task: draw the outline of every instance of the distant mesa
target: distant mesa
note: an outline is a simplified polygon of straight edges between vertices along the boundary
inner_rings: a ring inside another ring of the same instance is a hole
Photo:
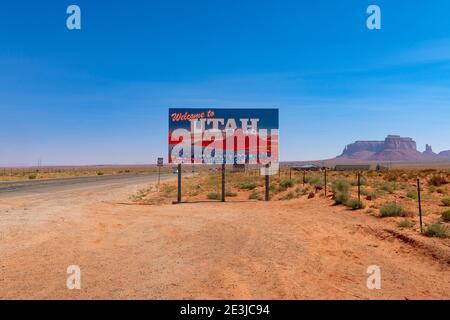
[[[346,146],[342,154],[334,159],[336,160],[349,161],[368,161],[391,162],[419,162],[442,161],[450,161],[450,150],[436,154],[432,149],[431,145],[426,144],[426,150],[423,152],[419,152],[415,141],[411,138],[398,136],[399,135],[388,135],[384,141],[357,141]]]

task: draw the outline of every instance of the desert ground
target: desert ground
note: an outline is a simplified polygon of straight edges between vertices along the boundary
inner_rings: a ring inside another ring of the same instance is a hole
[[[272,179],[271,202],[261,201],[262,179],[251,173],[228,174],[227,203],[215,202],[220,185],[217,172],[205,172],[183,179],[183,199],[191,203],[174,204],[175,181],[168,180],[158,187],[148,182],[85,186],[68,190],[21,194],[0,195],[0,299],[450,299],[450,238],[428,236],[420,234],[413,193],[416,173],[401,172],[391,177],[373,175],[365,178],[363,207],[353,211],[351,206],[337,205],[335,199],[342,185],[337,179],[355,180],[353,173],[330,173],[329,195],[325,197],[319,181],[320,173],[308,175],[306,184],[299,175],[289,180],[287,171],[282,177]],[[445,180],[440,188],[424,185],[424,220],[426,229],[437,221],[445,227],[449,224],[441,219],[440,212],[445,210],[440,201],[449,190]],[[69,290],[66,285],[69,265],[78,265],[81,270],[81,290]],[[373,264],[381,268],[381,289],[369,290],[367,286],[367,268]],[[380,217],[381,208],[386,201],[397,201],[405,208],[400,216]],[[437,173],[422,172],[424,183]],[[356,188],[352,182],[348,196],[355,197]]]

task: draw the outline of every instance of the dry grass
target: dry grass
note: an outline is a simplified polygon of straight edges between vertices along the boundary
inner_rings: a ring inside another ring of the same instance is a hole
[[[417,178],[422,180],[421,194],[423,217],[430,224],[439,219],[447,226],[449,222],[441,216],[446,200],[446,194],[450,194],[450,171],[433,169],[423,170],[412,170],[403,169],[384,172],[371,171],[362,173],[364,185],[361,189],[361,201],[358,201],[358,187],[356,183],[356,172],[328,172],[327,179],[327,195],[332,196],[336,204],[342,204],[356,210],[368,207],[363,213],[392,220],[398,228],[408,228],[418,232],[419,228],[418,218],[417,187]],[[289,170],[283,170],[280,175],[270,176],[270,201],[288,201],[301,198],[308,199],[315,201],[324,197],[324,172],[308,172],[303,183],[303,174],[295,172],[290,175]],[[195,176],[184,178],[182,186],[182,201],[217,201],[221,199],[221,172],[216,168],[199,171]],[[263,201],[265,190],[264,177],[260,176],[257,171],[253,170],[248,172],[226,172],[226,193],[227,201]],[[140,191],[132,197],[135,202],[157,205],[176,201],[176,182],[162,184],[158,189],[156,186]]]
[[[34,180],[37,179],[49,179],[75,177],[88,176],[116,175],[123,174],[133,174],[154,173],[158,172],[158,168],[154,165],[117,166],[106,166],[66,166],[44,167],[28,167],[0,168],[0,181]],[[165,167],[161,169],[162,173],[172,172],[171,167]]]

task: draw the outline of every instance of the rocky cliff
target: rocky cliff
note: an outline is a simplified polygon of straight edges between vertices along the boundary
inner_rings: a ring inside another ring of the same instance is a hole
[[[398,136],[399,135],[388,135],[384,141],[357,141],[346,146],[342,154],[335,159],[342,160],[365,161],[374,161],[393,162],[397,161],[406,162],[414,162],[431,161],[450,160],[450,151],[444,151],[439,154],[434,153],[431,146],[427,144],[425,152],[419,152],[415,141],[411,138]]]

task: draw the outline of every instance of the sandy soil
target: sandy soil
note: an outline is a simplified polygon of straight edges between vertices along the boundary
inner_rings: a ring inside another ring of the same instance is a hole
[[[450,239],[428,239],[412,231],[399,231],[394,221],[380,219],[362,212],[353,212],[341,206],[332,206],[332,200],[321,198],[271,202],[255,202],[203,203],[157,206],[132,204],[129,199],[130,195],[146,185],[99,187],[40,195],[0,199],[0,298],[39,299],[201,299],[450,299]],[[366,285],[367,269],[371,264],[381,267],[382,290],[369,290]],[[81,269],[81,290],[68,290],[66,286],[68,265],[79,265]]]

